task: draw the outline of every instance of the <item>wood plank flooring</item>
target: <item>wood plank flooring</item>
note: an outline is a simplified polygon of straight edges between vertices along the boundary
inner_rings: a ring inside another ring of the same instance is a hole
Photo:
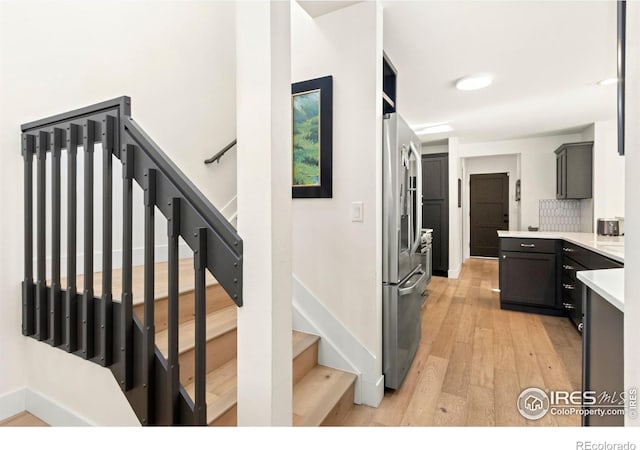
[[[396,391],[387,391],[379,408],[356,406],[341,424],[348,426],[580,426],[579,416],[559,417],[548,415],[537,421],[526,421],[518,412],[516,406],[517,397],[524,388],[534,386],[546,389],[581,389],[581,338],[568,319],[502,310],[499,306],[498,279],[498,264],[497,260],[471,259],[466,261],[459,280],[434,277],[428,288],[428,300],[423,308],[422,325],[422,340],[415,359],[402,387]]]
[[[45,422],[29,413],[25,411],[7,419],[0,421],[0,427],[44,427],[49,426]]]

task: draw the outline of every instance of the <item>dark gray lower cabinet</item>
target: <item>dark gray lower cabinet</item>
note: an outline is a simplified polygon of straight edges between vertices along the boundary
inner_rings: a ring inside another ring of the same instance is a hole
[[[598,294],[585,286],[583,303],[584,313],[583,350],[583,392],[594,391],[598,405],[603,410],[618,408],[621,403],[621,397],[624,387],[623,313]],[[583,419],[583,426],[624,426],[624,415],[610,415],[584,414]],[[596,408],[588,405],[583,402],[583,407],[593,413]]]
[[[500,240],[501,249],[499,260],[500,286],[500,294],[501,308],[533,312],[544,312],[552,314],[565,314],[557,306],[556,301],[557,295],[558,265],[557,261],[556,242],[551,240],[535,240],[508,239],[504,238]]]

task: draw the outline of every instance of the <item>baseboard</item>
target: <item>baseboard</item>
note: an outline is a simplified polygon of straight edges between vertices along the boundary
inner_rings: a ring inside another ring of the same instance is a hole
[[[7,419],[26,410],[26,388],[21,388],[0,396],[0,421]]]
[[[448,278],[457,279],[459,278],[461,271],[461,267],[459,267],[455,269],[449,269],[448,272]]]
[[[334,316],[293,274],[293,325],[294,329],[318,335],[321,337],[319,345],[318,362],[323,365],[355,373],[357,377],[356,382],[354,403],[377,407],[380,403],[384,394],[384,379],[378,368],[380,365],[378,359]]]
[[[20,413],[26,411],[40,419],[51,426],[69,426],[73,427],[84,426],[96,426],[96,424],[79,415],[73,411],[61,405],[49,397],[37,391],[26,388],[21,388],[0,397],[0,420],[4,420]]]
[[[222,215],[230,221],[231,221],[234,215],[237,215],[237,195],[236,195],[219,210]]]
[[[29,389],[25,389],[26,398],[25,400],[26,406],[25,410],[52,426],[60,427],[65,426],[75,427],[86,426],[96,426],[98,425],[85,418],[73,411],[58,403],[49,397],[37,391]]]

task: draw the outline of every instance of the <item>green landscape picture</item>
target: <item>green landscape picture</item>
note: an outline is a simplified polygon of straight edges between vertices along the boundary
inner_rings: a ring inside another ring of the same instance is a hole
[[[320,141],[319,137],[320,91],[318,90],[293,95],[293,186],[320,186]]]

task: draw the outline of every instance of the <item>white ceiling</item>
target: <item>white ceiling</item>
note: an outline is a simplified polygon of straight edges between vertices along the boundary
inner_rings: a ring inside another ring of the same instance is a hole
[[[463,141],[483,141],[560,133],[580,129],[595,121],[616,118],[616,85],[598,86],[597,81],[616,76],[616,18],[615,1],[384,1],[384,49],[398,71],[397,111],[413,126],[448,121],[454,128],[453,132],[420,136],[424,143],[458,135]],[[494,83],[488,88],[476,91],[458,91],[453,84],[460,76],[487,72],[494,74]]]

